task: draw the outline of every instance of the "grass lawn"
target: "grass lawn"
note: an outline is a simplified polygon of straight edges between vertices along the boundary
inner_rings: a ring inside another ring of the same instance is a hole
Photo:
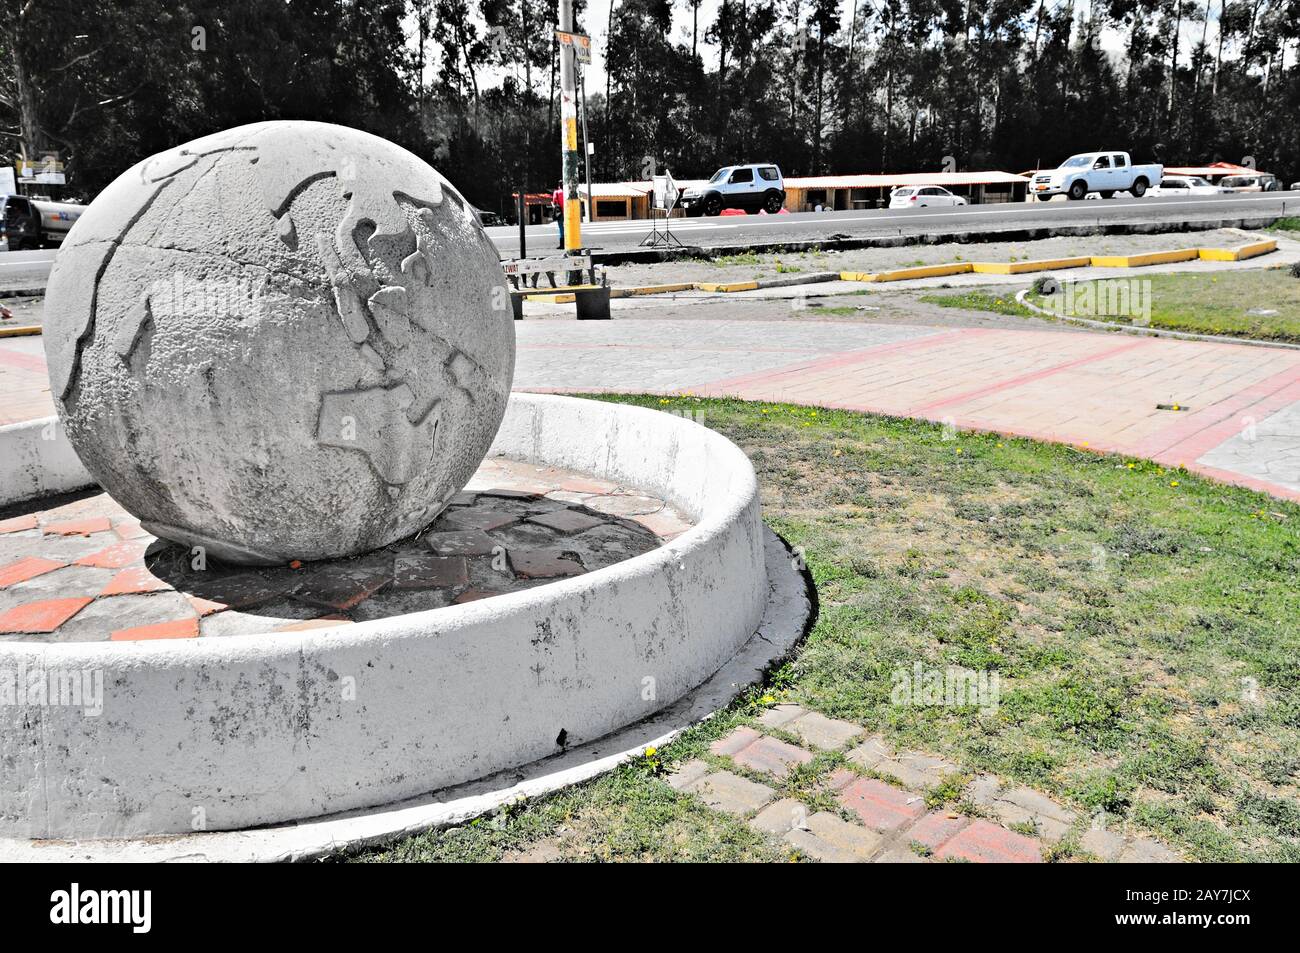
[[[689,409],[745,449],[760,476],[766,521],[803,552],[819,589],[821,616],[803,647],[762,686],[663,750],[590,783],[510,808],[457,829],[418,836],[358,860],[490,860],[556,834],[568,858],[610,860],[774,860],[782,853],[734,820],[674,791],[659,778],[666,765],[707,754],[707,743],[781,699],[883,730],[890,741],[1031,785],[1088,815],[1102,810],[1200,860],[1300,860],[1300,506],[1151,464],[1018,439],[945,433],[936,425],[836,411],[696,399],[618,398],[665,410]],[[997,707],[919,707],[890,703],[892,673],[917,663],[999,672],[1002,696]],[[822,755],[787,779],[783,793],[822,809],[814,784],[840,756]],[[935,803],[957,797],[952,790],[933,792]]]
[[[1015,297],[1020,288],[1008,286],[1005,291],[976,290],[960,292],[947,292],[936,294],[926,294],[919,297],[920,301],[946,307],[993,312],[1016,316],[1035,316],[1034,312],[1018,303]]]
[[[1150,282],[1150,327],[1200,333],[1300,343],[1300,278],[1291,276],[1286,267],[1198,273],[1133,275],[1109,280]],[[1092,300],[1105,300],[1097,291],[1098,282],[1082,282],[1075,286],[1076,301],[1084,294],[1083,287],[1091,284]],[[1134,323],[1128,316],[1113,317],[1102,314],[1094,319],[1126,324]],[[1046,306],[1045,298],[1031,293],[1027,299],[1038,306]],[[1251,310],[1275,311],[1272,315],[1250,314]],[[1080,313],[1080,317],[1093,318],[1092,314]]]

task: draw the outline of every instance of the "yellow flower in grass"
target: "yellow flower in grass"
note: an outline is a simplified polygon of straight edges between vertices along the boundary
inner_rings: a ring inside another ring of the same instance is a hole
[[[657,752],[657,748],[650,746],[645,749],[645,757],[649,758],[654,756]]]
[[[1171,481],[1170,482],[1169,486],[1177,488],[1180,484],[1179,481],[1175,480]]]

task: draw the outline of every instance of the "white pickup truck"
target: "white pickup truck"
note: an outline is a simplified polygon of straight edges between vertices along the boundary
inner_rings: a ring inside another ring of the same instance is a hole
[[[1072,156],[1055,169],[1034,173],[1029,191],[1045,202],[1057,194],[1065,194],[1072,200],[1082,200],[1090,193],[1099,193],[1103,199],[1110,199],[1116,192],[1127,191],[1134,197],[1142,197],[1150,186],[1159,184],[1163,176],[1163,166],[1159,164],[1133,165],[1127,152],[1092,152]]]

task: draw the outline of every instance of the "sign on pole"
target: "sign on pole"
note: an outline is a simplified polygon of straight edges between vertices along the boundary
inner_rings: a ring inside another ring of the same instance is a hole
[[[678,196],[678,189],[670,173],[666,170],[664,175],[656,175],[652,176],[653,190],[653,207],[669,212],[675,207]]]
[[[0,196],[17,194],[15,174],[12,168],[6,166],[0,168]]]
[[[556,30],[556,35],[562,47],[567,46],[573,49],[577,63],[587,65],[591,64],[591,41],[588,35]]]

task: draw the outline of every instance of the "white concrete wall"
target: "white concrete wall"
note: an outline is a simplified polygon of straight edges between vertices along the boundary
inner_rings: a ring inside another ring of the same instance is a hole
[[[93,485],[94,481],[84,468],[55,416],[21,423],[0,426],[0,506],[33,498],[71,491]]]
[[[0,643],[0,678],[23,668],[101,672],[105,696],[103,715],[90,717],[77,707],[30,704],[0,705],[0,835],[40,838],[115,837],[239,828],[393,802],[555,754],[562,729],[568,746],[595,739],[668,705],[715,672],[751,637],[761,618],[767,590],[757,485],[750,463],[736,446],[708,429],[666,413],[565,397],[514,395],[492,453],[577,469],[654,491],[698,521],[693,529],[658,549],[594,573],[483,601],[328,630],[162,642],[63,644]]]

